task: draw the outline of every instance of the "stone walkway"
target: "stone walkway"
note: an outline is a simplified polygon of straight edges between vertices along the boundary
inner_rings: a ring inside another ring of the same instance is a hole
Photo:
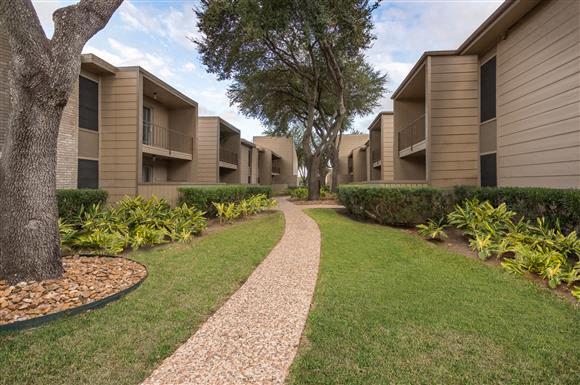
[[[243,286],[183,345],[156,369],[142,385],[207,384],[283,384],[298,347],[309,309],[317,278],[320,253],[320,234],[317,224],[302,211],[305,206],[299,207],[283,199],[279,199],[279,208],[284,213],[286,223],[284,235],[278,244],[252,274]]]

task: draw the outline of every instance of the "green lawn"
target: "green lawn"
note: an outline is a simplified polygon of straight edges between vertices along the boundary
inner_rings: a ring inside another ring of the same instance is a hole
[[[280,212],[235,225],[224,230],[197,239],[190,245],[173,245],[167,248],[135,253],[130,256],[148,266],[149,276],[140,288],[119,301],[98,310],[58,321],[36,329],[0,335],[0,384],[64,384],[68,385],[79,384],[138,384],[151,372],[160,361],[169,355],[197,329],[245,280],[273,247],[282,235],[284,224]]]
[[[449,253],[400,230],[353,221],[331,210],[316,209],[308,212],[319,224],[323,236],[321,265],[315,298],[299,353],[291,369],[289,384],[551,384],[580,384],[580,309],[522,278],[510,276],[499,268],[459,255]]]

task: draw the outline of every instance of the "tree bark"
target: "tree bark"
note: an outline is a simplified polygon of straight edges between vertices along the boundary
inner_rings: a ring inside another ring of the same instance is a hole
[[[7,135],[0,162],[0,278],[12,283],[22,281],[50,279],[59,277],[63,271],[60,254],[56,192],[56,151],[60,121],[73,85],[79,76],[81,51],[87,40],[104,27],[123,0],[81,1],[75,5],[57,9],[53,15],[55,29],[52,41],[46,38],[30,0],[13,0],[0,3],[0,24],[7,31],[12,55],[9,75],[11,106]]]

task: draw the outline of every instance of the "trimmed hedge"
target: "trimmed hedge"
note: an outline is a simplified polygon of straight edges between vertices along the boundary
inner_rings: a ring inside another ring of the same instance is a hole
[[[82,207],[90,207],[95,204],[105,205],[108,197],[107,191],[96,189],[57,189],[56,194],[57,198],[58,210],[59,216],[64,219],[70,219],[78,214]]]
[[[526,218],[533,220],[538,217],[544,217],[547,223],[553,226],[558,222],[565,233],[575,230],[580,233],[580,189],[563,189],[515,187],[477,187],[459,186],[454,189],[455,201],[461,202],[467,199],[476,198],[482,201],[489,201],[494,207],[504,202],[509,209]]]
[[[338,195],[340,201],[355,217],[371,219],[381,224],[411,226],[422,223],[431,218],[439,218],[446,214],[451,209],[453,201],[450,192],[430,187],[403,187],[365,186],[347,186],[339,186]]]
[[[178,188],[179,194],[179,204],[186,203],[206,212],[209,217],[215,217],[217,213],[215,208],[212,203],[221,203],[238,202],[251,196],[260,194],[264,194],[268,197],[272,197],[272,188],[268,186],[240,185],[217,185],[213,186],[191,186]]]

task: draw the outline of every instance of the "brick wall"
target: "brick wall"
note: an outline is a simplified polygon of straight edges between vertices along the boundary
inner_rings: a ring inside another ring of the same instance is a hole
[[[78,151],[78,82],[75,82],[67,105],[64,109],[60,125],[57,148],[57,188],[77,188]]]

